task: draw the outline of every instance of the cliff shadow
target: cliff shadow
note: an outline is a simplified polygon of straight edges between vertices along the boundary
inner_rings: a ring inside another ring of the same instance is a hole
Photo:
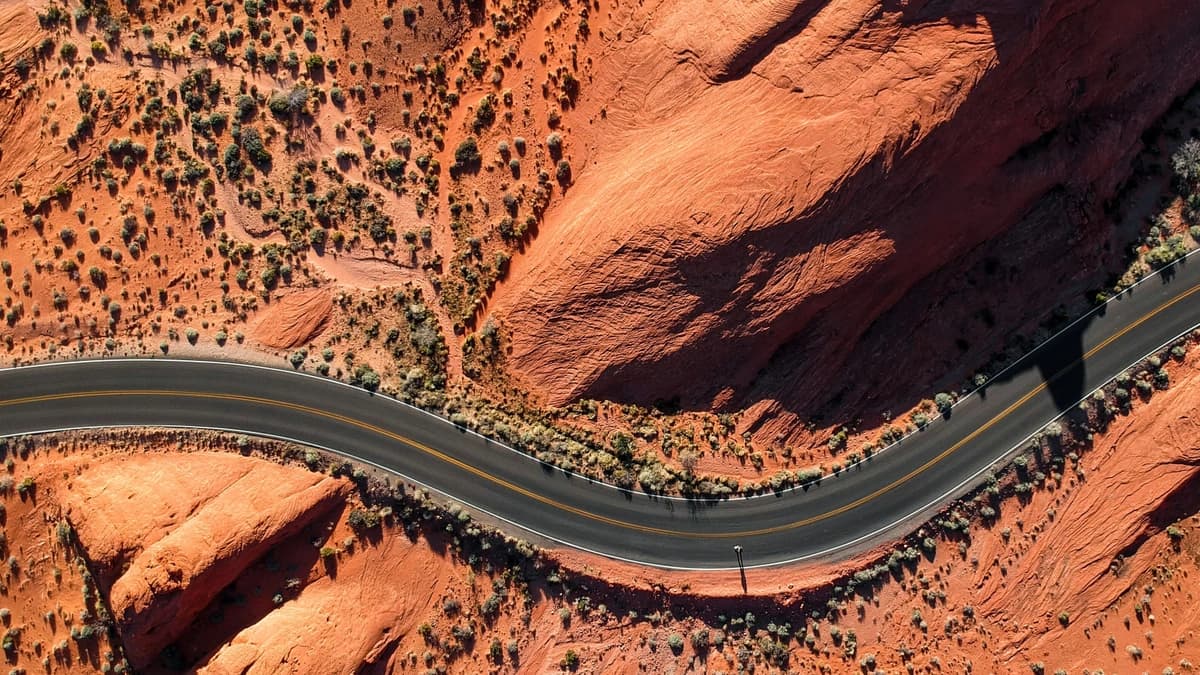
[[[344,519],[344,509],[337,508],[316,519],[291,536],[269,548],[267,552],[247,566],[198,613],[177,641],[163,650],[153,669],[163,672],[192,672],[209,661],[225,645],[230,644],[241,632],[266,620],[271,613],[286,603],[294,600],[312,580],[309,572],[316,567],[326,569],[320,561],[320,549],[314,543],[325,539],[337,522]],[[339,546],[345,547],[347,542],[338,542]]]

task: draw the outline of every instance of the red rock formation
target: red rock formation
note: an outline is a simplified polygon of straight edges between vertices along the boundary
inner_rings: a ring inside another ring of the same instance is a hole
[[[601,140],[577,178],[490,305],[512,331],[512,362],[526,384],[556,405],[583,396],[648,402],[680,396],[684,405],[706,407],[775,401],[774,413],[810,410],[833,386],[863,374],[848,356],[874,320],[901,303],[919,281],[949,268],[1050,199],[1062,207],[1033,214],[1041,231],[1069,232],[1100,212],[1100,204],[1122,179],[1145,126],[1194,81],[1200,53],[1192,48],[1200,7],[1182,0],[1132,4],[1110,0],[1019,2],[835,2],[709,3],[719,21],[695,21],[698,3],[666,0],[635,10],[598,66],[587,114],[602,106],[606,115],[592,137]],[[932,357],[921,342],[887,347]],[[1046,300],[1025,292],[1024,307]]]
[[[102,587],[109,587],[110,606],[121,630],[130,662],[141,668],[152,662],[165,647],[175,641],[216,595],[273,546],[345,501],[348,483],[325,476],[231,454],[198,454],[133,456],[97,464],[66,496],[71,521],[77,524],[80,540],[97,566]]]

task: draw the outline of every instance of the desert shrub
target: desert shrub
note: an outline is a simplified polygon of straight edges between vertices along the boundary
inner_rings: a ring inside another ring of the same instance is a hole
[[[253,97],[245,94],[238,96],[235,103],[236,107],[236,115],[237,119],[244,122],[252,120],[257,111],[257,103]]]
[[[475,137],[468,137],[459,144],[455,151],[455,165],[458,169],[466,171],[477,171],[481,163],[481,157]]]
[[[267,150],[260,134],[257,129],[251,127],[242,129],[240,139],[241,147],[249,157],[252,163],[260,168],[266,168],[271,162],[272,158],[270,154]]]
[[[1190,139],[1182,145],[1172,156],[1171,161],[1177,187],[1184,194],[1190,194],[1200,181],[1200,140]]]
[[[347,524],[356,531],[361,532],[372,529],[378,526],[380,522],[379,515],[374,511],[358,507],[352,509],[347,519]]]
[[[476,108],[474,119],[472,123],[473,130],[477,133],[489,127],[494,123],[496,114],[494,99],[495,97],[491,94],[486,94],[479,102]]]
[[[679,633],[671,633],[667,639],[668,644],[671,650],[677,654],[681,652],[684,644],[684,639]]]
[[[935,405],[940,413],[943,415],[949,414],[954,402],[953,398],[950,394],[943,392],[936,394],[934,399]]]
[[[230,144],[225,150],[223,156],[223,161],[227,175],[230,180],[238,180],[242,175],[245,167],[245,163],[241,156],[241,150],[239,146],[235,144]]]
[[[19,495],[23,497],[32,493],[36,488],[36,481],[31,477],[26,477],[18,483],[16,488]]]
[[[490,618],[495,617],[498,613],[503,597],[497,593],[493,593],[480,604],[480,611],[483,616]]]
[[[353,382],[370,391],[376,391],[381,383],[380,376],[366,364],[358,366],[353,377]]]
[[[309,96],[308,88],[301,86],[296,86],[286,92],[276,92],[268,99],[268,109],[278,118],[285,118],[305,112]],[[295,65],[298,67],[298,59]]]
[[[1188,250],[1181,235],[1173,235],[1163,242],[1146,253],[1145,260],[1153,269],[1158,269],[1170,264],[1183,257],[1187,254]]]

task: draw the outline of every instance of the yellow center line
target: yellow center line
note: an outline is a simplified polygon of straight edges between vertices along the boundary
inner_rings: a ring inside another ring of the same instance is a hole
[[[826,512],[784,524],[752,530],[717,533],[693,533],[640,525],[600,515],[556,501],[489,473],[422,443],[375,425],[347,416],[300,404],[247,395],[146,389],[142,390],[111,390],[34,396],[0,401],[0,407],[26,405],[59,400],[123,396],[160,396],[235,401],[282,408],[329,419],[379,435],[401,443],[483,479],[543,504],[597,522],[646,533],[689,538],[714,539],[747,538],[776,533],[810,525],[852,510],[901,486],[934,466],[988,430],[1040,393],[1069,369],[1090,358],[1113,342],[1162,312],[1200,290],[1200,283],[1183,292],[1106,339],[1050,378],[1034,388],[997,415],[951,446],[901,478],[865,496]]]

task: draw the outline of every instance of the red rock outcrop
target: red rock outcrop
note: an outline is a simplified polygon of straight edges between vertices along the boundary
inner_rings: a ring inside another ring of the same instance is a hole
[[[1102,200],[1123,180],[1144,128],[1193,82],[1200,56],[1191,39],[1200,24],[1200,7],[1186,1],[1163,0],[1137,5],[1111,0],[1069,0],[1030,2],[689,2],[667,0],[645,4],[612,26],[582,113],[605,112],[596,128],[576,134],[604,141],[587,148],[587,162],[489,307],[512,330],[512,363],[526,384],[554,405],[583,396],[648,402],[679,397],[685,405],[706,408],[771,402],[770,412],[797,414],[824,400],[831,388],[859,374],[850,355],[873,321],[907,299],[918,282],[949,268],[1032,213],[1041,231],[1072,232],[1100,214]],[[1027,272],[1053,284],[1054,265]],[[696,21],[698,5],[707,6],[714,21]],[[890,347],[933,357],[918,344]],[[888,377],[883,386],[900,387],[906,378]],[[1027,307],[1046,300],[1024,292]],[[1037,210],[1048,199],[1063,208]]]
[[[344,502],[349,482],[234,454],[193,453],[176,455],[158,454],[117,458],[90,467],[64,497],[81,542],[98,568],[101,585],[109,588],[109,602],[124,639],[128,659],[139,668],[154,661],[163,648],[175,641],[217,594],[277,543]]]

